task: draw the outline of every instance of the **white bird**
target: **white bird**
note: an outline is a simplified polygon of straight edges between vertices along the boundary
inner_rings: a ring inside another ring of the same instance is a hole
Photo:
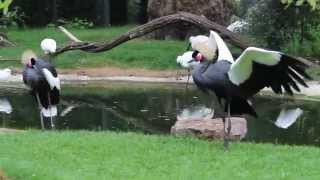
[[[44,52],[46,54],[51,54],[56,52],[57,45],[55,40],[54,39],[46,38],[42,40],[41,43],[41,48]]]
[[[11,69],[7,68],[6,68],[2,70],[0,70],[0,80],[2,81],[7,80],[9,80],[7,79],[11,77],[11,73],[12,73]]]
[[[248,24],[246,21],[242,20],[237,20],[239,21],[236,21],[230,24],[227,28],[229,31],[236,32],[241,32],[245,30],[247,28]]]

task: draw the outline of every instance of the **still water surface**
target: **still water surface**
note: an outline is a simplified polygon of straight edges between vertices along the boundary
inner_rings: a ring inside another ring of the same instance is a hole
[[[206,107],[209,108],[214,104],[215,110],[219,112],[219,107],[213,95],[209,97],[196,89],[195,87],[190,87],[186,92],[184,85],[156,84],[130,83],[105,83],[86,84],[80,85],[63,85],[61,103],[58,108],[60,114],[56,119],[56,123],[57,129],[92,130],[130,131],[154,134],[166,134],[170,133],[170,129],[175,123],[177,114],[181,114],[185,109],[192,110]],[[259,115],[258,119],[248,117],[248,133],[245,140],[257,142],[266,142],[290,144],[305,144],[320,145],[320,99],[307,99],[301,96],[297,99],[293,99],[277,96],[259,95],[253,101],[254,105]],[[2,112],[0,116],[0,126],[21,129],[36,128],[40,128],[39,114],[36,102],[25,89],[1,86],[0,97],[0,104],[9,101],[12,107],[12,113]],[[287,129],[279,129],[272,124],[278,115],[281,108],[295,108],[297,107],[303,109],[304,113],[294,125]]]

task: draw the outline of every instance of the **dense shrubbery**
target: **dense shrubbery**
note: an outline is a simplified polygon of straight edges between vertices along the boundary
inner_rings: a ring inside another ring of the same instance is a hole
[[[301,0],[292,1],[290,5],[281,3],[281,0],[242,0],[240,3],[240,11],[242,9],[242,13],[245,13],[245,17],[249,24],[248,27],[248,34],[256,39],[258,45],[277,50],[283,50],[289,53],[303,56],[320,57],[320,53],[318,49],[320,46],[320,32],[319,34],[320,26],[320,19],[318,18],[320,15],[320,9],[307,3],[300,3]],[[246,12],[244,7],[250,7]]]
[[[15,26],[15,27],[19,26],[20,27],[24,25],[24,21],[23,19],[25,16],[23,12],[21,11],[19,7],[15,7],[9,10],[10,4],[14,1],[10,0],[0,1],[0,2],[0,12],[1,10],[0,19],[0,29],[6,29],[9,27]]]
[[[312,57],[318,59],[320,59],[320,24],[319,26],[311,28],[307,33],[310,35],[309,39],[305,40],[302,42],[301,43],[300,37],[296,34],[294,34],[292,38],[287,41],[282,47],[282,50],[288,53],[305,57]]]

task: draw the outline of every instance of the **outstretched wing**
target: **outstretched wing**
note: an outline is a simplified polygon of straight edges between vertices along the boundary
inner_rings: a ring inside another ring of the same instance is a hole
[[[229,78],[233,84],[237,85],[244,89],[245,89],[247,95],[250,96],[256,93],[260,90],[265,87],[271,87],[274,92],[281,94],[285,90],[288,94],[292,95],[293,93],[292,88],[299,92],[300,90],[297,84],[300,84],[306,87],[308,87],[304,80],[305,79],[312,79],[305,71],[308,65],[301,61],[295,58],[276,51],[270,51],[258,48],[250,47],[244,51],[232,65],[228,73]]]

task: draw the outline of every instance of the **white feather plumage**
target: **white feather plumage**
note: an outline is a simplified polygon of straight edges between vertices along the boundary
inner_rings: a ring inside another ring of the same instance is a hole
[[[1,98],[0,101],[0,112],[5,112],[3,113],[10,114],[12,111],[12,107],[9,101],[7,101],[9,100],[5,98]]]
[[[303,114],[303,110],[299,108],[295,108],[297,109],[288,109],[290,110],[282,109],[282,110],[275,123],[275,124],[277,127],[286,129],[290,126]]]
[[[192,68],[199,64],[201,62],[195,61],[190,62],[190,60],[194,59],[192,57],[193,51],[188,51],[186,52],[182,55],[177,57],[176,62],[177,60],[177,63],[181,65],[184,68],[189,69],[187,68]]]
[[[42,115],[45,117],[52,117],[57,116],[57,107],[54,105],[52,105],[47,108],[48,109],[42,108],[41,111]]]
[[[210,39],[216,42],[214,43],[217,44],[218,52],[218,56],[217,61],[222,60],[226,60],[232,63],[234,62],[234,59],[229,49],[223,40],[220,36],[219,34],[214,31],[210,31]]]
[[[264,65],[271,66],[275,65],[279,63],[281,59],[281,54],[278,52],[274,51],[270,51],[258,48],[252,47],[248,47],[237,59],[231,66],[231,67],[228,73],[229,78],[234,85],[239,85],[245,81],[249,78],[252,72],[253,66],[253,62],[256,62]]]
[[[56,46],[56,41],[54,39],[46,38],[47,39],[43,39],[41,42],[41,46],[40,44],[42,50],[43,50],[45,54],[49,54],[54,53],[56,52],[57,44]]]
[[[7,68],[6,68],[2,70],[0,70],[0,80],[2,80],[3,81],[8,79],[9,78],[10,78],[12,72],[11,69]]]
[[[47,81],[50,86],[50,87],[52,90],[55,86],[58,90],[62,90],[60,88],[60,81],[59,77],[54,77],[50,71],[48,69],[44,68],[43,67],[42,71]]]

